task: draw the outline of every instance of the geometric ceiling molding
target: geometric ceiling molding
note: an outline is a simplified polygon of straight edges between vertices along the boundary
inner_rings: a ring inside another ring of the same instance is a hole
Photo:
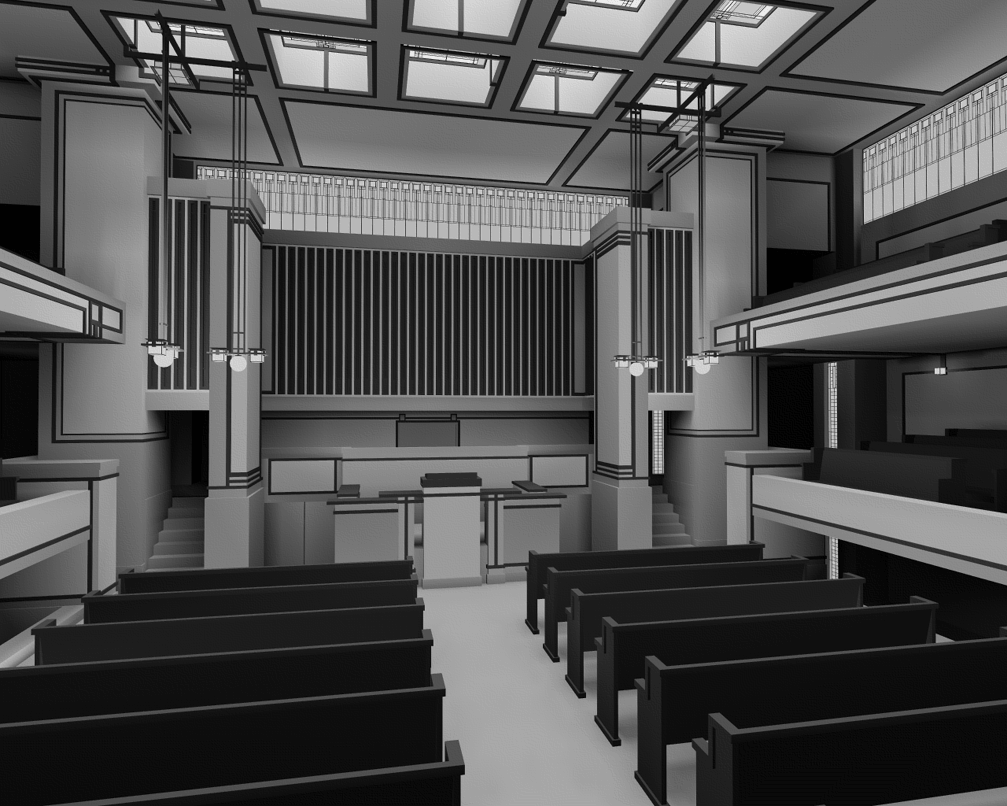
[[[687,0],[562,0],[542,42],[541,47],[617,54],[638,58],[642,58]]]
[[[15,67],[15,58],[19,56],[35,59],[44,59],[107,66],[112,63],[85,27],[75,12],[69,9],[47,7],[12,5],[10,0],[0,0],[0,77],[21,79]]]
[[[1004,34],[1007,29],[1007,3],[1002,0],[971,0],[967,2],[948,2],[944,0],[871,0],[783,74],[797,77],[833,81],[856,85],[942,94],[980,74],[1005,58]]]
[[[793,7],[735,0],[717,0],[666,61],[729,67],[733,69],[761,72],[830,9],[807,7]]]
[[[407,112],[380,108],[337,105],[330,103],[281,99],[290,132],[301,166],[308,169],[340,170],[520,183],[547,184],[586,131],[583,127],[558,124],[527,123],[431,112]]]
[[[609,130],[573,172],[563,186],[617,190],[624,191],[630,188],[630,136],[625,130]],[[676,138],[648,133],[643,135],[644,189],[649,188],[660,182],[660,174],[646,171],[646,165],[657,155],[675,144]]]
[[[232,97],[230,93],[177,91],[171,95],[191,124],[191,134],[179,137],[174,145],[175,155],[189,159],[231,160]],[[264,117],[261,105],[255,95],[250,95],[248,106],[248,159],[249,163],[279,165],[281,161]]]
[[[838,154],[853,144],[887,127],[902,117],[921,107],[920,105],[873,100],[830,94],[768,88],[756,94],[748,103],[721,122],[723,126],[784,131],[786,136],[783,148],[789,151],[801,151],[829,154]]]

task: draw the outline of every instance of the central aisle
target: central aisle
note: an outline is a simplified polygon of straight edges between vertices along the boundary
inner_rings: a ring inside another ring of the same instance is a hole
[[[611,806],[615,804],[647,806],[651,803],[633,777],[636,766],[636,690],[620,693],[620,747],[611,747],[594,722],[596,702],[596,660],[590,652],[585,666],[587,699],[577,699],[566,682],[565,626],[560,626],[560,663],[552,664],[542,648],[542,635],[532,635],[524,623],[526,585],[523,581],[473,587],[424,589],[419,592],[426,605],[423,624],[433,632],[432,671],[443,674],[447,691],[444,708],[444,738],[460,740],[466,768],[462,781],[462,803],[466,806]],[[669,747],[669,803],[673,806],[695,805],[695,759],[691,743]]]

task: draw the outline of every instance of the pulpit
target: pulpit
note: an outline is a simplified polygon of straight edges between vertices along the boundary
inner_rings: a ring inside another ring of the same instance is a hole
[[[424,516],[423,537],[423,588],[482,585],[483,571],[481,564],[480,533],[480,501],[482,481],[476,473],[428,473],[419,480],[423,491]]]

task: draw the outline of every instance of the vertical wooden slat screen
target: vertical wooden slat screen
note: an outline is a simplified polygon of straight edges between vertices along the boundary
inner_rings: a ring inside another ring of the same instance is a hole
[[[172,323],[175,342],[184,350],[171,367],[159,370],[150,361],[148,373],[148,389],[168,391],[208,390],[209,313],[207,304],[209,293],[209,203],[195,200],[171,199],[169,206],[168,236],[170,248],[167,284],[167,304],[168,320]],[[159,230],[160,226],[160,200],[152,197],[149,201],[149,293],[148,320],[152,335],[157,336],[158,300],[158,269],[160,262]]]
[[[273,343],[267,347],[275,358],[275,395],[386,395],[549,396],[570,395],[573,389],[574,293],[572,261],[541,258],[422,253],[376,250],[279,246],[276,250],[274,281]]]
[[[650,391],[657,393],[687,393],[692,391],[692,373],[685,367],[685,359],[692,349],[692,234],[690,230],[650,229],[649,234],[649,336],[651,348],[660,360],[658,368],[650,374]]]

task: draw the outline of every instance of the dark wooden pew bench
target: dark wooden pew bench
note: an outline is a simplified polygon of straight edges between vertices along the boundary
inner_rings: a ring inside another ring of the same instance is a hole
[[[431,680],[431,651],[433,640],[430,630],[424,630],[421,637],[409,639],[86,663],[54,664],[0,670],[0,723],[60,719],[83,716],[297,698],[427,686]]]
[[[553,662],[559,662],[558,647],[558,623],[566,621],[566,609],[570,604],[572,590],[576,588],[586,593],[677,588],[769,582],[798,581],[806,578],[808,560],[799,556],[786,559],[756,560],[632,568],[610,568],[560,571],[552,567],[548,568],[543,593],[545,600],[545,639],[543,647]]]
[[[820,473],[817,482],[892,495],[939,502],[942,482],[963,483],[964,460],[941,456],[825,448],[822,453]]]
[[[740,729],[719,713],[709,715],[709,740],[695,738],[697,806],[740,806],[744,804],[885,804],[1007,786],[1007,768],[1002,751],[1007,742],[1007,699],[995,701]]]
[[[961,704],[1007,697],[1007,636],[1007,628],[1001,628],[1001,638],[759,658],[672,666],[648,656],[644,663],[644,679],[637,680],[638,768],[634,776],[655,804],[666,803],[666,746],[707,736],[708,714],[717,712],[745,727],[827,719],[892,711]]]
[[[595,640],[598,652],[597,724],[613,745],[618,745],[618,691],[633,689],[634,681],[643,673],[645,657],[653,655],[669,666],[791,654],[797,646],[803,654],[934,642],[937,603],[918,597],[910,597],[910,603],[880,606],[693,619],[673,621],[620,624],[607,616],[602,619],[602,637]]]
[[[0,726],[0,751],[7,769],[16,771],[21,785],[15,801],[21,806],[32,806],[257,783],[312,776],[375,771],[389,767],[442,763],[442,708],[445,691],[442,676],[434,674],[430,686],[384,691],[5,724]],[[60,760],[58,772],[52,768],[54,753]]]
[[[311,565],[179,570],[119,573],[117,589],[120,594],[211,589],[258,587],[285,585],[325,584],[345,582],[360,582],[378,580],[409,579],[414,571],[412,559],[372,562],[315,564]]]
[[[546,568],[553,567],[559,570],[580,570],[598,568],[640,567],[651,565],[703,564],[717,562],[761,560],[763,556],[764,544],[755,542],[746,544],[700,547],[692,546],[600,551],[541,553],[529,551],[526,584],[527,613],[525,622],[533,634],[539,634],[537,601],[543,598],[542,587],[546,581]]]
[[[763,583],[660,590],[585,593],[575,588],[571,593],[571,607],[567,609],[567,681],[578,697],[584,697],[584,653],[595,650],[594,639],[602,636],[602,618],[608,616],[621,623],[714,617],[718,616],[855,607],[862,605],[864,578],[844,573],[842,579]]]
[[[33,629],[36,664],[94,662],[108,660],[258,650],[341,643],[418,638],[422,635],[424,604],[420,598],[410,604],[373,607],[239,615],[59,626],[45,625]]]
[[[85,624],[91,624],[124,621],[230,615],[245,613],[285,612],[414,603],[418,589],[418,581],[414,573],[409,579],[322,584],[277,586],[105,595],[93,592],[82,597]]]

